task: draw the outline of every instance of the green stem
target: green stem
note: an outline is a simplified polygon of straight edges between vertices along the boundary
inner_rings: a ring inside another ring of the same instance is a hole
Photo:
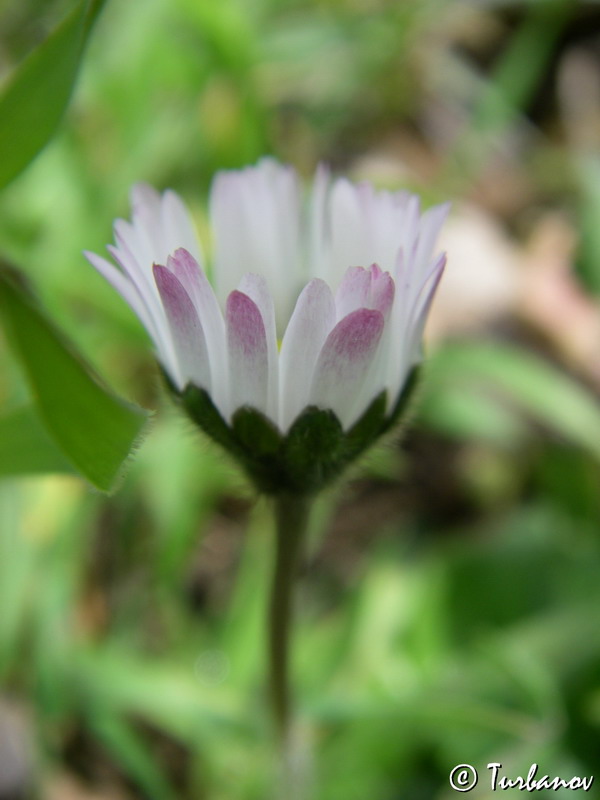
[[[271,590],[269,612],[269,647],[270,691],[272,712],[278,738],[284,756],[289,755],[292,712],[292,694],[289,671],[289,658],[293,605],[293,588],[302,544],[306,532],[311,502],[310,497],[282,494],[275,498],[276,544],[275,566]]]

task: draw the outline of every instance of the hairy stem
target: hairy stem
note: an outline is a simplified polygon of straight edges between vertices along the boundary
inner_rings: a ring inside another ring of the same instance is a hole
[[[282,494],[275,499],[276,543],[275,565],[271,590],[269,612],[269,643],[270,695],[273,718],[279,742],[284,758],[289,755],[292,714],[292,692],[290,680],[290,642],[292,626],[294,585],[302,544],[305,537],[311,501],[305,496]]]

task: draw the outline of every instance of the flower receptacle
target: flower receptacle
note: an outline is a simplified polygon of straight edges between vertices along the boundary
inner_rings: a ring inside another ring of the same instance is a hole
[[[412,370],[399,397],[391,411],[387,410],[387,395],[384,390],[376,396],[358,420],[346,432],[333,411],[310,406],[304,409],[284,435],[262,412],[245,405],[236,410],[230,423],[225,421],[205,390],[189,383],[181,394],[169,383],[171,393],[190,418],[203,432],[229,452],[245,471],[259,491],[272,495],[290,494],[305,495],[314,494],[337,479],[347,467],[396,424],[405,413],[414,389],[418,381],[419,367],[415,366]]]

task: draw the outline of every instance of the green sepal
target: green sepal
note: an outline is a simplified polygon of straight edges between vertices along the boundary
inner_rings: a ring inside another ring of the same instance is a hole
[[[384,429],[386,418],[387,393],[384,389],[380,394],[376,396],[367,409],[355,424],[351,427],[346,435],[346,440],[345,444],[348,456],[352,458],[359,456],[366,449],[378,438]]]
[[[276,426],[267,417],[257,410],[248,406],[237,409],[232,418],[232,433],[241,453],[240,460],[250,478],[260,490],[269,493],[278,493],[280,484],[286,482],[281,480],[281,453],[282,437]]]
[[[235,437],[244,450],[251,452],[258,457],[271,457],[278,453],[283,438],[274,423],[257,410],[247,405],[238,409],[232,417],[232,429]]]
[[[382,433],[386,432],[396,425],[406,413],[420,379],[421,371],[421,365],[417,364],[411,370],[394,406],[385,421]]]
[[[307,407],[295,421],[284,440],[282,451],[282,457],[289,483],[289,491],[299,491],[310,493],[317,491],[337,477],[345,465],[344,450],[344,432],[336,415],[330,410],[325,410],[314,407]]]
[[[211,438],[227,450],[240,464],[258,489],[268,494],[313,494],[334,481],[350,463],[358,457],[394,424],[405,410],[417,380],[418,372],[416,367],[411,372],[405,386],[391,412],[386,414],[387,394],[384,390],[377,395],[356,423],[346,433],[334,412],[311,406],[305,409],[294,422],[286,435],[282,434],[270,419],[256,409],[245,406],[235,412],[230,425],[225,421],[205,390],[190,384],[180,394],[166,375],[164,376],[171,391],[193,421]]]
[[[211,438],[237,458],[241,456],[243,452],[238,445],[232,430],[227,424],[213,403],[208,393],[204,390],[192,384],[188,384],[180,396],[167,376],[163,373],[167,379],[168,386],[175,397],[182,402],[184,409],[192,420]]]

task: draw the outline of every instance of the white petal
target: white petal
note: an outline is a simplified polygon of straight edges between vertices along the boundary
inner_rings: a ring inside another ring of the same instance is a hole
[[[440,255],[435,263],[434,268],[423,285],[412,311],[410,323],[411,328],[408,339],[408,351],[413,363],[420,361],[422,357],[422,338],[429,311],[446,265],[446,253]]]
[[[323,277],[327,275],[327,267],[330,257],[330,221],[328,217],[329,210],[328,205],[328,196],[330,181],[330,170],[325,164],[318,164],[309,199],[306,219],[308,250],[307,249],[308,267],[307,277]]]
[[[134,231],[136,249],[132,248],[135,255],[140,255],[142,263],[146,264],[155,262],[166,263],[167,251],[164,234],[164,227],[161,221],[161,196],[153,187],[143,183],[138,183],[132,187],[130,199],[132,208],[132,227]]]
[[[446,203],[429,208],[421,217],[419,229],[419,238],[415,252],[416,269],[423,275],[433,256],[434,247],[442,226],[448,214],[450,207],[450,203]]]
[[[182,247],[188,250],[198,262],[202,264],[202,256],[196,230],[188,210],[182,200],[175,192],[168,190],[162,195],[146,184],[136,184],[131,191],[132,219],[131,223],[118,219],[115,224],[115,234],[119,248],[125,246],[131,255],[143,268],[150,283],[152,283],[151,264],[156,263],[165,264],[168,256],[173,254],[177,248]]]
[[[361,209],[358,188],[345,179],[339,179],[334,183],[330,196],[331,242],[331,254],[330,269],[326,278],[331,285],[336,285],[341,279],[348,267],[355,266],[365,266],[374,260],[371,256],[373,250],[369,246],[365,224]]]
[[[178,375],[178,365],[171,337],[165,321],[162,307],[156,310],[148,307],[145,297],[138,284],[116,268],[109,262],[93,253],[85,250],[84,255],[96,270],[117,290],[130,306],[142,323],[151,337],[157,350],[159,359],[163,365],[175,380]]]
[[[156,344],[158,338],[158,329],[143,296],[140,292],[137,284],[124,274],[112,264],[105,259],[89,251],[84,251],[84,255],[91,264],[113,287],[125,300],[138,317]]]
[[[393,405],[402,387],[409,369],[416,363],[421,360],[421,344],[423,332],[428,313],[445,266],[446,258],[443,253],[435,263],[434,267],[425,281],[420,284],[418,294],[402,315],[394,314],[391,333],[390,353],[387,384],[389,388],[389,404]]]
[[[161,220],[164,227],[164,235],[167,251],[167,255],[171,255],[179,248],[187,250],[203,269],[203,259],[200,244],[195,226],[187,208],[179,196],[171,190],[167,190],[162,196],[161,207]]]
[[[118,218],[113,225],[116,246],[108,245],[108,250],[144,293],[148,303],[158,307],[158,295],[152,274],[152,263],[160,263],[159,253],[153,251],[148,242],[141,243],[138,230],[130,223]]]
[[[280,427],[285,433],[300,412],[308,405],[311,383],[318,356],[328,335],[335,324],[335,307],[333,297],[327,284],[319,279],[313,279],[300,294],[283,339],[280,360]]]
[[[278,164],[271,159],[264,159],[255,167],[236,172],[217,174],[211,190],[210,212],[214,235],[214,269],[218,296],[225,297],[238,283],[246,272],[264,274],[273,293],[279,326],[283,325],[289,314],[294,295],[300,281],[299,190],[295,171]]]
[[[106,248],[126,274],[135,285],[147,306],[158,331],[159,336],[170,340],[170,337],[163,306],[152,274],[152,261],[145,263],[138,260],[125,242],[121,240],[115,223],[115,233],[120,247],[110,245]]]

